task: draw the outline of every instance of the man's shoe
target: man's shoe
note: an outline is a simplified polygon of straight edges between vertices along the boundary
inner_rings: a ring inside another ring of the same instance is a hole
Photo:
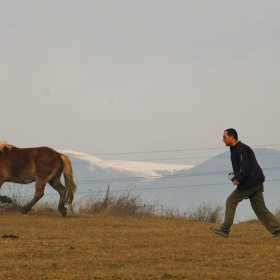
[[[229,234],[229,233],[223,230],[219,227],[220,228],[216,228],[212,226],[211,225],[210,229],[217,234],[218,234],[226,238],[228,238]]]
[[[274,237],[278,238],[276,237],[280,238],[280,231],[278,231],[274,233],[272,237],[274,238]]]

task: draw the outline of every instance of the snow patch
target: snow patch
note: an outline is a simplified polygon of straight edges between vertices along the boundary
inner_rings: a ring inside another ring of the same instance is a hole
[[[163,173],[169,173],[171,174],[185,169],[189,169],[193,167],[192,165],[184,165],[170,164],[136,161],[114,160],[109,160],[105,161],[97,157],[90,155],[84,153],[66,150],[61,150],[59,152],[73,156],[85,161],[89,162],[92,170],[94,170],[94,165],[104,169],[114,169],[122,172],[126,172],[133,173],[134,176],[140,176],[138,177],[145,176],[154,176],[159,177]]]

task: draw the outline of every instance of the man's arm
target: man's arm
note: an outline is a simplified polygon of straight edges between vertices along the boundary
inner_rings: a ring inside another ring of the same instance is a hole
[[[250,172],[250,159],[248,151],[246,147],[246,146],[239,149],[236,152],[237,159],[239,167],[239,173],[238,171],[236,175],[235,173],[235,180],[234,185],[238,185],[238,184],[243,182],[249,174]]]

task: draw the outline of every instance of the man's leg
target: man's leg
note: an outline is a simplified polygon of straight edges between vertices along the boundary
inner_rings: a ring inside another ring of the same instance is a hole
[[[265,204],[263,194],[261,191],[258,191],[253,194],[250,198],[251,205],[256,215],[261,222],[266,228],[269,232],[273,234],[277,232],[280,232],[280,223],[277,219],[267,208]]]
[[[227,199],[226,202],[226,208],[224,220],[223,224],[220,227],[223,231],[228,232],[230,231],[230,227],[232,226],[235,214],[236,209],[239,202],[240,202],[247,197],[250,193],[251,192],[245,191],[240,191],[236,189],[235,189]]]

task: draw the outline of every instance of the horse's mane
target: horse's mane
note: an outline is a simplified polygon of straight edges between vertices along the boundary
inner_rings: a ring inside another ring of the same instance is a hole
[[[14,145],[9,144],[5,141],[1,141],[0,139],[0,150],[2,153],[5,147],[10,151],[14,146]]]

